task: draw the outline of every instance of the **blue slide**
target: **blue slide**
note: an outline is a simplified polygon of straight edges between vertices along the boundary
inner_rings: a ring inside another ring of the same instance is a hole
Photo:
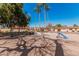
[[[60,32],[57,34],[63,36],[64,39],[68,39],[69,37],[65,34],[62,32]]]

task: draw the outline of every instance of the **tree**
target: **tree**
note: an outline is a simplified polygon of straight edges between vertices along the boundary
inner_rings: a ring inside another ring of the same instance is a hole
[[[76,32],[78,26],[79,25],[75,24],[73,26]]]
[[[46,27],[46,28],[51,29],[53,28],[51,27],[53,27],[51,23],[49,23]]]
[[[36,6],[36,8],[34,8],[34,10],[37,14],[38,12],[38,17],[39,27],[40,29],[40,15],[41,9],[40,8],[41,4],[38,3]]]
[[[4,23],[7,24],[7,23],[11,18],[12,13],[11,12],[9,9],[9,6],[11,5],[7,4],[1,4],[0,11],[0,15],[2,18],[2,22],[0,23]]]
[[[74,24],[73,27],[78,27],[78,25],[76,24]]]
[[[40,17],[41,7],[45,8],[44,9],[44,26],[46,26],[46,20],[47,14],[46,16],[47,13],[46,12],[50,9],[46,3],[37,3],[37,8],[36,6],[35,10],[39,15],[39,28],[40,26]]]
[[[61,24],[57,24],[56,23],[55,28],[57,28],[58,31],[62,31],[61,30],[62,25]]]
[[[27,26],[29,22],[31,17],[27,14],[24,13],[22,7],[23,9],[23,4],[21,3],[6,3],[8,4],[5,3],[1,5],[3,7],[0,7],[0,11],[1,13],[0,14],[2,18],[2,25],[4,23],[8,25],[8,27],[11,27],[12,29],[12,26],[16,25],[20,27],[21,26]]]
[[[56,24],[56,27],[62,27],[62,25],[60,24]]]
[[[15,15],[14,19],[17,21],[17,25],[20,26],[27,26],[27,25],[29,22],[31,17],[27,14],[26,15],[23,13],[22,6],[24,5],[16,5],[15,9],[15,13],[14,11]]]
[[[50,9],[48,5],[49,4],[43,3],[42,5],[44,8],[44,23],[46,27],[46,23],[47,11],[51,10]]]

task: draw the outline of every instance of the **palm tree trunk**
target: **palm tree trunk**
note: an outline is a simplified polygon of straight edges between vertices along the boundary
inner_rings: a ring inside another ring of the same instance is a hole
[[[39,14],[39,31],[40,29],[40,12]]]
[[[46,10],[44,10],[44,25],[46,28]]]
[[[36,31],[36,23],[35,24],[34,29],[35,27],[35,33]],[[36,21],[36,17],[35,16],[35,21]]]

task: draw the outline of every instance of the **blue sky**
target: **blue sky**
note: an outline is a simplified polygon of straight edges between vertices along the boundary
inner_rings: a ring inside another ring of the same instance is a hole
[[[46,19],[48,25],[48,23],[57,24],[67,25],[71,25],[75,24],[79,25],[79,3],[48,3],[48,5],[50,8],[50,9],[47,13],[47,21]],[[30,24],[28,24],[32,27],[36,26],[34,25],[39,26],[38,18],[38,14],[33,10],[36,6],[36,3],[25,3],[23,7],[24,12],[28,12],[28,13],[31,17]],[[44,26],[44,14],[42,9],[41,14],[41,26]]]

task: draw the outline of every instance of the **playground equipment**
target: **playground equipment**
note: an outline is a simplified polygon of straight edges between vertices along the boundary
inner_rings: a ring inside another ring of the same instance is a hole
[[[63,32],[59,32],[57,36],[57,38],[69,39],[69,37],[65,34]]]

